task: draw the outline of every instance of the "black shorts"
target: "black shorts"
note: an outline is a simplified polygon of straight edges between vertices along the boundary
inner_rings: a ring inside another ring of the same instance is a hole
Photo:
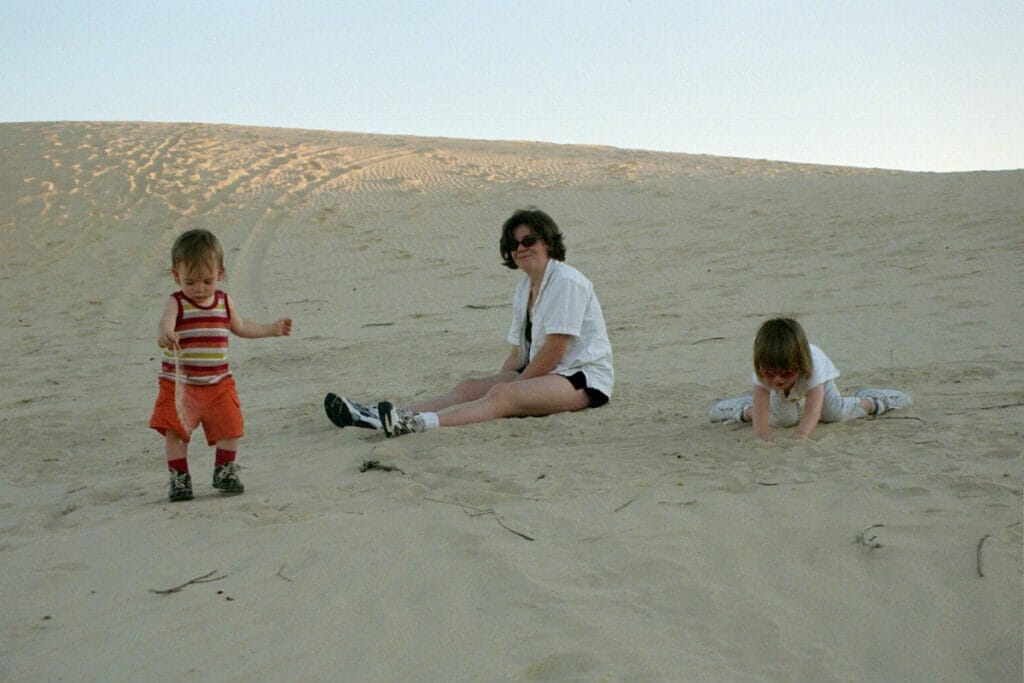
[[[578,371],[570,376],[560,375],[569,381],[576,390],[582,389],[586,392],[589,398],[589,408],[595,408],[603,406],[609,402],[609,397],[599,390],[588,387],[586,383],[586,376],[582,371]],[[525,370],[525,366],[517,369],[517,373],[521,373]]]
[[[589,408],[596,408],[604,405],[609,402],[609,397],[599,390],[588,387],[586,381],[586,377],[583,371],[579,371],[570,376],[565,376],[575,389],[584,389],[589,398]]]

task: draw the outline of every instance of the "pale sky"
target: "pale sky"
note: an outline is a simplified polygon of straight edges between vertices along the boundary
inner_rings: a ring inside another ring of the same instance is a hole
[[[1024,167],[1024,0],[576,0],[289,0],[214,0],[172,2],[164,0],[0,0],[0,122],[75,120],[199,122],[463,138],[593,144],[625,148],[924,171],[998,170]]]

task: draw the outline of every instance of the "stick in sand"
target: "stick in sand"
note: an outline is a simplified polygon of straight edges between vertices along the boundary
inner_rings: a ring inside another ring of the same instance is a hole
[[[197,577],[177,586],[167,589],[149,589],[150,593],[163,594],[170,594],[178,592],[189,585],[217,581],[226,577],[228,575],[213,576],[218,570],[213,570],[207,574]]]
[[[977,573],[979,577],[984,577],[982,565],[982,547],[986,539],[990,537],[990,534],[985,534],[979,541],[977,545],[976,554],[976,559]]]

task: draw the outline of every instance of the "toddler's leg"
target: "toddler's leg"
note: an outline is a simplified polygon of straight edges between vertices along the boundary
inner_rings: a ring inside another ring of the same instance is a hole
[[[169,480],[168,497],[170,502],[189,500],[193,498],[193,493],[187,461],[187,451],[188,445],[178,434],[171,430],[167,430],[165,437],[165,447],[169,473]]]
[[[169,466],[174,465],[181,471],[188,472],[187,459],[187,451],[188,445],[178,434],[171,430],[167,430],[165,437],[165,444],[166,458]]]
[[[821,421],[827,423],[839,422],[866,417],[874,411],[874,403],[869,399],[865,399],[854,396],[841,396],[833,380],[829,380],[824,385],[824,399],[821,416]]]
[[[244,487],[237,473],[237,466],[235,461],[240,441],[238,438],[218,440],[215,445],[215,467],[213,475],[213,486],[224,494],[239,494],[244,492]]]

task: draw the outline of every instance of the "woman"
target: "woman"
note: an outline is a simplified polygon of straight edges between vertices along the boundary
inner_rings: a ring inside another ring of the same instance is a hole
[[[566,252],[562,235],[554,221],[544,212],[534,208],[516,211],[503,225],[499,248],[505,267],[525,273],[516,289],[512,301],[513,317],[508,339],[512,347],[499,372],[483,378],[465,380],[444,395],[402,409],[385,400],[373,408],[328,392],[323,403],[328,417],[337,427],[354,426],[383,430],[388,437],[435,428],[468,424],[506,417],[541,416],[602,406],[610,399],[614,378],[611,349],[601,307],[590,281],[576,269],[564,263]]]

